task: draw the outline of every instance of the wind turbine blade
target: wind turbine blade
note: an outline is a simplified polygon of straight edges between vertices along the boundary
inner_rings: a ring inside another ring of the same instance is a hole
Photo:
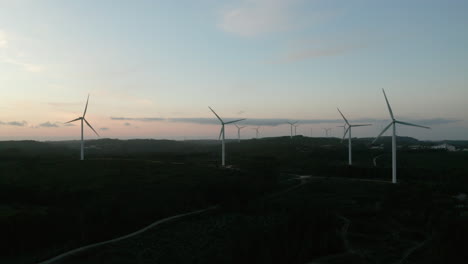
[[[81,117],[77,118],[73,120],[66,122],[65,121],[65,125],[66,123],[70,123],[81,119]]]
[[[343,142],[350,128],[351,127],[348,127],[345,132],[343,136],[342,142]]]
[[[385,133],[391,126],[392,124],[393,126],[394,122],[391,122],[390,124],[386,126],[380,134],[376,137],[372,143],[375,143],[379,137]]]
[[[229,124],[241,121],[246,120],[245,117],[244,119],[240,119],[232,121],[230,121],[223,124]]]
[[[390,115],[393,121],[394,119],[395,121],[394,117],[391,107],[388,100],[386,96],[386,94],[383,88],[382,90],[389,110]]]
[[[220,140],[223,133],[224,127],[225,126],[223,126],[220,131],[219,137],[218,140]]]
[[[240,127],[236,124],[235,123],[236,128],[240,129]]]
[[[358,124],[356,125],[351,125],[351,127],[355,127],[366,126],[370,126],[373,124]]]
[[[223,121],[211,107],[208,108],[216,115],[216,116],[220,121],[221,123],[225,123]]]
[[[430,129],[430,127],[423,126],[415,124],[405,122],[399,121],[394,121],[397,123],[404,125],[412,126],[417,127],[423,128]]]
[[[95,132],[97,136],[100,136],[96,131],[90,124],[87,120],[83,118],[83,119],[88,126]]]
[[[89,93],[87,99],[87,100],[85,108],[83,115],[83,119],[85,117],[87,110],[89,99]]]
[[[343,118],[346,123],[346,124],[350,125],[348,121],[344,116],[340,110],[339,109],[338,107],[337,109]]]

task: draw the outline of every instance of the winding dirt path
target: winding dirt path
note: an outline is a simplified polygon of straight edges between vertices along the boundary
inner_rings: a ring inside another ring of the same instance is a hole
[[[126,239],[133,237],[142,233],[158,225],[180,218],[192,215],[198,214],[218,208],[218,206],[212,206],[207,208],[199,210],[181,214],[165,218],[158,220],[147,226],[139,230],[129,234],[109,240],[88,245],[74,249],[47,260],[43,261],[37,264],[51,264],[64,259],[71,256],[91,249],[108,244],[114,243]]]

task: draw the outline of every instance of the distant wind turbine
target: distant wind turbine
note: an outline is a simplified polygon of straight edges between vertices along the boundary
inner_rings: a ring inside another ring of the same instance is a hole
[[[428,127],[414,124],[400,121],[395,119],[390,105],[385,93],[386,92],[382,89],[389,112],[392,120],[391,121],[374,140],[373,143],[375,143],[381,135],[382,135],[392,126],[393,130],[392,135],[392,183],[397,183],[397,175],[396,171],[397,167],[396,154],[397,149],[396,148],[396,124],[418,127],[422,128],[431,129]]]
[[[333,129],[331,128],[322,128],[325,132],[326,133],[326,137],[329,137],[329,132]]]
[[[291,131],[290,135],[291,140],[293,136],[293,126],[297,123],[299,122],[297,121],[293,122],[288,122],[286,123],[290,124],[290,133]]]
[[[251,129],[256,130],[256,137],[258,140],[259,132],[260,127],[256,127],[258,128],[253,128]]]
[[[369,126],[372,124],[359,124],[353,125],[349,123],[349,122],[338,108],[337,109],[339,113],[340,113],[344,120],[346,124],[347,125],[347,129],[345,131],[343,136],[343,140],[348,132],[349,132],[348,139],[349,165],[352,165],[352,142],[351,144],[352,136],[351,131],[352,127]],[[346,126],[342,126],[345,128]]]
[[[238,140],[239,144],[241,140],[240,134],[240,130],[246,127],[247,126],[239,126],[236,124],[234,125],[237,127],[238,131]]]
[[[230,124],[244,120],[245,120],[245,118],[227,122],[224,122],[210,106],[209,108],[219,120],[220,121],[222,126],[220,132],[219,138],[220,140],[222,136],[222,166],[225,166],[225,126],[226,124]]]
[[[84,129],[83,122],[85,122],[94,132],[98,137],[99,135],[85,118],[85,117],[87,110],[89,99],[89,93],[88,96],[86,104],[84,111],[83,116],[77,118],[73,120],[66,122],[67,123],[71,123],[76,121],[81,120],[81,154],[80,156],[81,160],[84,160],[84,134],[83,136]]]
[[[299,125],[300,124],[296,124],[292,126],[294,126],[294,135],[297,136],[297,128]]]

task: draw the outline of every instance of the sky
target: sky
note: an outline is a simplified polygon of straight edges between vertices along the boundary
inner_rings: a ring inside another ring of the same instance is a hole
[[[88,94],[90,98],[86,118],[102,138],[215,139],[219,134],[220,124],[207,106],[212,107],[225,121],[246,118],[241,124],[249,126],[242,130],[242,139],[255,137],[255,127],[260,126],[260,137],[289,135],[291,129],[285,122],[299,120],[297,134],[317,137],[324,136],[323,128],[333,128],[331,136],[342,137],[342,122],[337,106],[352,123],[372,123],[372,126],[353,129],[353,137],[375,137],[390,119],[382,92],[384,88],[397,119],[430,126],[430,130],[402,126],[397,128],[398,135],[427,140],[460,139],[468,140],[468,29],[468,0],[175,0],[171,1],[145,0],[126,1],[122,0],[0,0],[0,140],[51,140],[80,139],[80,123],[63,124],[82,115]],[[231,124],[225,128],[227,138],[237,137],[237,129]],[[98,137],[87,127],[84,134],[88,140]]]

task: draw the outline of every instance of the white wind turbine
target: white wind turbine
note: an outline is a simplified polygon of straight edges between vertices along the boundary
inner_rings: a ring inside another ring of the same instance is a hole
[[[286,123],[290,124],[290,137],[292,140],[293,134],[293,126],[297,123],[299,122],[297,121],[293,122],[288,122]]]
[[[387,98],[384,90],[382,89],[385,99],[391,118],[391,123],[386,126],[381,133],[377,136],[373,142],[374,144],[378,139],[382,134],[383,134],[392,126],[393,130],[392,135],[392,183],[397,183],[396,164],[396,150],[397,152],[396,145],[396,124],[406,125],[411,126],[424,128],[429,129],[431,129],[428,127],[414,124],[400,121],[395,119],[390,105]]]
[[[239,126],[236,124],[234,125],[237,127],[238,131],[238,142],[240,143],[241,140],[240,135],[240,130],[246,127],[247,126]]]
[[[260,127],[255,127],[257,128],[253,128],[251,129],[256,130],[256,137],[258,140],[259,132]]]
[[[67,123],[71,123],[76,121],[81,120],[81,156],[80,154],[81,160],[84,160],[84,134],[83,136],[84,128],[83,121],[92,129],[97,136],[99,136],[99,135],[85,118],[85,117],[87,110],[89,99],[89,93],[88,96],[86,104],[84,111],[83,116],[77,118],[73,120],[66,122]]]
[[[300,124],[296,124],[292,126],[294,126],[294,135],[297,136],[297,128],[299,125]]]
[[[222,166],[225,166],[225,125],[241,121],[246,119],[240,119],[232,121],[226,122],[223,121],[210,106],[209,108],[215,115],[219,120],[221,123],[222,127],[220,131],[219,140],[222,136]]]
[[[325,132],[326,133],[326,137],[329,137],[329,132],[333,129],[331,128],[322,128]]]
[[[351,125],[347,119],[344,116],[341,111],[337,108],[337,109],[343,118],[346,124],[347,125],[347,129],[345,131],[343,136],[343,140],[348,132],[349,132],[348,141],[348,145],[349,145],[348,149],[349,155],[349,165],[352,165],[352,145],[351,141],[352,139],[352,135],[351,131],[352,127],[369,126],[372,124],[361,124]],[[342,126],[345,128],[346,126]]]

